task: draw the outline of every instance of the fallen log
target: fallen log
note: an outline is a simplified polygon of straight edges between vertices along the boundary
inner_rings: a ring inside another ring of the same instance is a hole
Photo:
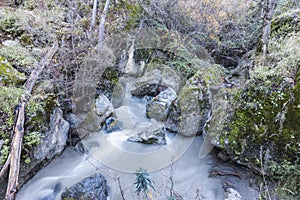
[[[20,168],[21,150],[22,143],[24,134],[25,108],[26,103],[29,99],[33,87],[39,76],[43,70],[50,62],[52,58],[57,51],[58,47],[57,41],[41,61],[35,65],[37,65],[30,75],[26,82],[24,86],[26,94],[25,97],[21,99],[21,102],[18,108],[19,109],[17,113],[16,119],[16,123],[14,127],[13,133],[13,137],[11,145],[11,149],[9,157],[9,163],[10,165],[9,170],[9,174],[8,183],[7,187],[5,200],[14,200],[16,193],[18,189],[18,181]]]

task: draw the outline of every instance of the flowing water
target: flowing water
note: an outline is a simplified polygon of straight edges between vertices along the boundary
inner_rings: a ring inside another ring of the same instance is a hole
[[[167,199],[171,192],[180,196],[187,200],[198,199],[214,200],[223,199],[223,192],[222,183],[225,177],[208,177],[210,168],[221,163],[217,158],[214,151],[202,159],[198,159],[199,149],[203,141],[202,137],[187,138],[171,134],[167,134],[167,144],[159,146],[157,145],[150,145],[128,142],[127,138],[141,129],[151,125],[160,126],[162,123],[146,117],[146,104],[143,100],[130,96],[128,91],[123,105],[115,110],[118,120],[122,123],[121,130],[108,134],[103,131],[93,133],[81,142],[86,149],[85,153],[78,152],[73,148],[69,147],[64,151],[62,155],[55,159],[47,166],[42,169],[30,180],[22,187],[17,196],[17,200],[46,200],[54,199],[59,200],[63,189],[70,187],[82,179],[98,172],[104,175],[107,179],[110,189],[109,200],[121,200],[120,186],[124,191],[125,199],[130,200],[139,199],[135,191],[134,181],[135,177],[134,172],[141,167],[148,170],[152,179],[155,181],[155,191],[151,191],[154,199],[159,200]],[[248,194],[242,194],[250,197],[255,194],[255,190],[244,192]],[[243,180],[244,189],[248,190],[247,181]],[[233,178],[238,182],[237,178]],[[118,183],[119,178],[120,185]]]

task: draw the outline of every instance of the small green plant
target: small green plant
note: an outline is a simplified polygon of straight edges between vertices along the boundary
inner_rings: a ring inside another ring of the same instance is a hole
[[[140,192],[143,192],[144,194],[144,196],[147,200],[152,199],[152,195],[150,191],[150,187],[151,188],[154,190],[155,190],[153,185],[154,183],[154,182],[151,178],[150,180],[149,174],[146,169],[141,168],[137,170],[135,174],[136,176],[136,182],[134,183],[136,187],[136,191],[134,191],[138,194],[140,194]]]
[[[24,31],[21,27],[21,23],[19,18],[16,16],[12,14],[6,14],[4,18],[0,19],[0,30],[5,33],[8,34],[12,35],[13,37],[17,37],[21,35]]]
[[[9,154],[10,149],[9,146],[10,145],[4,144],[1,149],[0,154],[0,165],[3,165],[5,162]]]
[[[285,160],[281,163],[271,162],[268,168],[271,175],[271,177],[277,184],[277,186],[275,190],[275,194],[278,195],[279,199],[300,199],[300,168],[299,161],[293,162]]]
[[[30,147],[36,146],[40,144],[41,140],[40,133],[35,131],[36,132],[32,132],[24,136],[24,140],[25,144],[26,145]]]

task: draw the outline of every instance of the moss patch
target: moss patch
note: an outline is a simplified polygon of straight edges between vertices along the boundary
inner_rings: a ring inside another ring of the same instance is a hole
[[[26,76],[22,73],[19,72],[11,66],[11,65],[7,60],[2,57],[0,57],[0,78],[1,78],[0,82],[4,82],[4,84],[19,84],[25,81],[26,80]]]
[[[0,49],[0,56],[2,56],[4,57],[11,63],[19,69],[22,69],[23,72],[27,71],[31,69],[33,69],[35,60],[32,53],[27,49],[19,44],[15,44],[15,45],[8,46]]]

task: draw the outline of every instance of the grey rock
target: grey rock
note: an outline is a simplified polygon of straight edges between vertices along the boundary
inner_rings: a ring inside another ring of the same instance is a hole
[[[113,115],[114,111],[113,105],[111,103],[108,99],[104,94],[100,94],[96,101],[92,109],[92,110],[89,111],[84,120],[80,125],[78,129],[79,134],[80,138],[84,138],[90,132],[95,132],[101,130],[103,124],[107,118]]]
[[[112,114],[114,110],[112,105],[111,103],[105,95],[101,94],[96,100],[95,110],[97,115],[101,117],[102,117],[106,118]]]
[[[180,108],[181,113],[180,120],[178,127],[178,133],[184,136],[193,136],[202,133],[203,128],[208,118],[211,111],[211,107],[209,99],[209,88],[216,87],[215,85],[223,84],[221,80],[223,73],[220,67],[213,65],[200,70],[192,77],[188,80],[186,84],[180,91],[178,96],[178,100]]]
[[[143,77],[138,78],[134,84],[132,85],[131,92],[132,95],[142,97],[146,95],[155,96],[157,93],[158,88],[160,85],[162,74],[160,70],[159,70],[156,69],[149,72],[146,72]]]
[[[177,133],[179,128],[178,125],[179,125],[181,112],[179,104],[177,98],[170,107],[170,108],[167,120],[165,124],[166,131],[167,130],[171,132],[176,133]]]
[[[120,77],[118,82],[115,86],[113,91],[112,94],[111,100],[114,108],[117,108],[121,106],[125,97],[126,89],[126,79],[125,79],[122,77]]]
[[[68,135],[69,124],[62,116],[62,112],[59,108],[55,108],[50,118],[50,130],[43,134],[41,143],[36,147],[34,148],[33,155],[29,164],[22,164],[21,168],[21,173],[20,184],[24,183],[29,178],[39,169],[48,162],[56,156],[61,154],[65,147]]]
[[[183,77],[180,73],[165,65],[161,64],[154,63],[150,63],[147,67],[145,74],[141,77],[136,80],[131,89],[131,93],[135,96],[139,96],[141,97],[146,95],[155,96],[160,92],[160,86],[164,86],[161,88],[166,88],[168,87],[174,89],[176,93],[181,89],[185,82]]]
[[[159,70],[161,73],[161,78],[160,85],[166,87],[172,88],[173,89],[178,93],[180,89],[184,86],[186,81],[182,74],[179,72],[166,65],[162,64],[154,63],[150,63],[149,65],[148,63],[147,69],[145,74],[154,70]]]
[[[137,134],[128,138],[128,141],[142,143],[146,144],[165,145],[166,143],[165,133],[164,128],[163,126],[159,126],[155,125],[156,126],[152,126],[139,130]]]
[[[207,110],[206,111],[206,107],[208,104],[208,100],[204,99],[203,97],[203,93],[202,88],[196,87],[192,85],[186,85],[180,92],[178,101],[180,106],[181,114],[179,123],[178,128],[178,133],[184,136],[194,136],[198,133],[201,132],[201,129],[205,123]]]
[[[175,90],[171,89],[172,88],[167,88],[167,89],[161,92],[148,103],[146,107],[146,115],[150,118],[152,118],[162,122],[166,121],[169,112],[170,106],[171,106],[173,102],[177,97]]]
[[[178,72],[169,67],[165,66],[163,69],[163,73],[161,83],[161,85],[174,89],[176,93],[178,93],[184,84],[185,81],[184,80],[183,76]]]
[[[65,116],[67,121],[69,122],[71,130],[72,129],[74,129],[79,126],[82,121],[78,116],[72,113],[69,113]]]
[[[62,194],[61,198],[64,199],[75,199],[94,200],[106,200],[108,199],[109,187],[107,186],[107,182],[105,178],[102,174],[98,173],[94,175],[86,178],[77,183],[70,188],[66,189]]]
[[[241,200],[242,198],[242,197],[239,193],[234,187],[233,189],[233,186],[225,182],[223,184],[224,192],[224,196],[223,200]]]
[[[69,123],[62,117],[62,111],[58,108],[53,111],[53,113],[50,118],[50,131],[45,133],[45,137],[43,137],[43,140],[40,145],[38,145],[36,149],[34,154],[36,159],[41,159],[46,157],[51,159],[52,158],[57,155],[61,153],[65,147],[68,134],[69,127]]]
[[[212,144],[216,146],[220,146],[220,143],[218,138],[223,132],[226,127],[226,122],[228,115],[229,108],[231,107],[228,98],[226,98],[228,94],[228,92],[225,87],[211,87],[208,92],[209,94],[209,100],[211,107],[211,115],[205,124],[204,128],[205,130],[205,136],[209,135]]]

